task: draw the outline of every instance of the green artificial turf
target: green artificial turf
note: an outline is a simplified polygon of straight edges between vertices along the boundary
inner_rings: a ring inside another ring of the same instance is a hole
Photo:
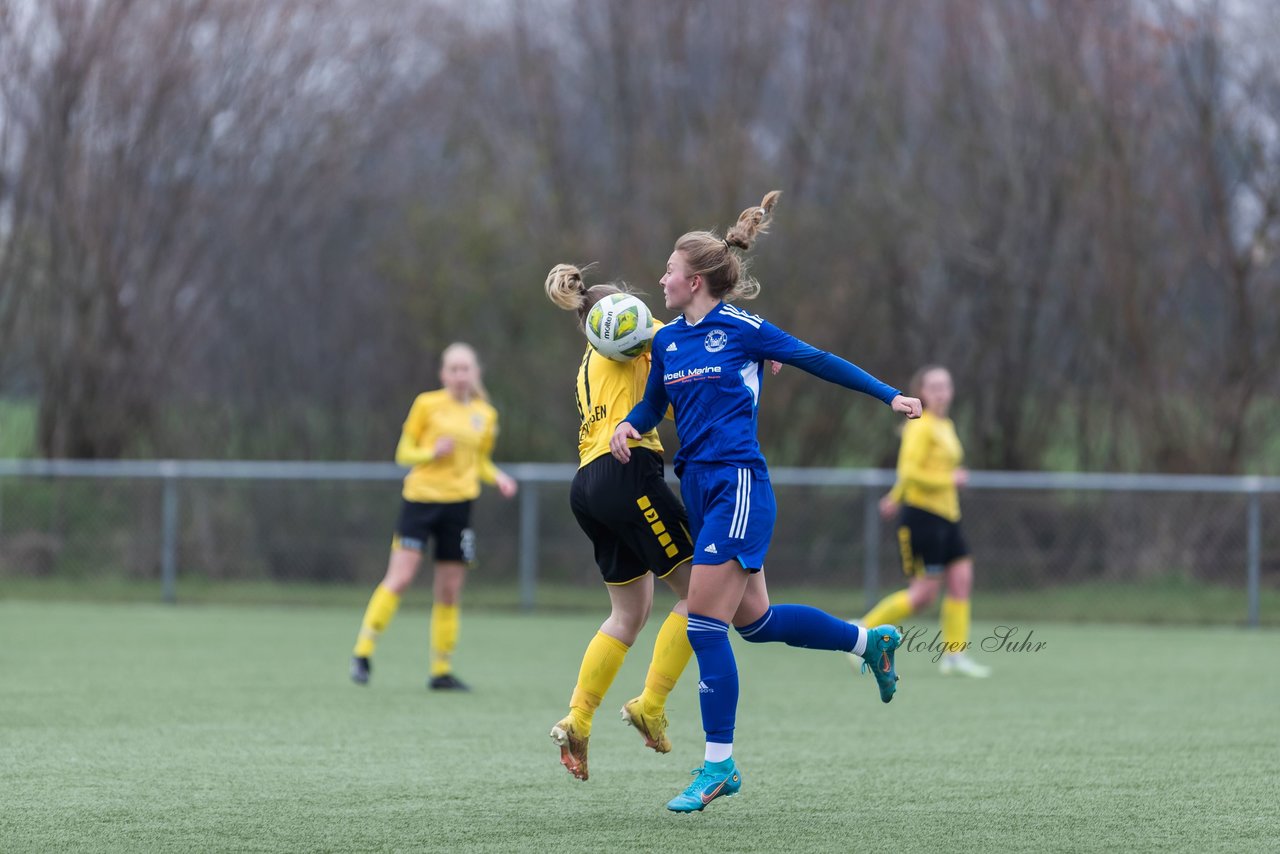
[[[564,711],[582,652],[602,613],[534,616],[464,610],[458,672],[476,687],[469,695],[437,695],[424,690],[427,614],[410,608],[387,631],[367,689],[348,683],[345,666],[364,599],[355,595],[347,607],[183,606],[0,600],[0,851],[883,851],[1270,850],[1280,836],[1280,785],[1276,773],[1277,710],[1280,706],[1280,634],[1267,630],[1069,625],[1023,620],[1017,636],[1046,644],[1038,651],[977,653],[997,670],[986,682],[939,676],[927,650],[901,651],[899,697],[884,707],[870,675],[854,677],[843,655],[735,642],[742,682],[736,753],[745,780],[742,794],[687,817],[662,808],[701,761],[694,662],[669,703],[674,753],[656,756],[617,717],[617,708],[640,689],[657,623],[648,626],[601,709],[591,744],[591,782],[574,782],[561,768],[546,732]],[[977,623],[978,641],[993,627]]]

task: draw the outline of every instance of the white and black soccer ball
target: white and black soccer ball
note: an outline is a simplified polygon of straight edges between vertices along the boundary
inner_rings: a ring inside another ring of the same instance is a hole
[[[589,312],[586,321],[585,330],[589,343],[599,354],[611,360],[623,362],[636,358],[649,350],[656,328],[653,316],[644,302],[633,294],[611,294],[598,301]]]

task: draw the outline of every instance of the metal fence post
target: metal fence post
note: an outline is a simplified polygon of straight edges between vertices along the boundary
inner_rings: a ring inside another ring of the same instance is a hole
[[[173,605],[176,601],[177,549],[178,529],[178,487],[175,467],[171,465],[162,470],[161,570],[162,590],[162,601]]]
[[[529,480],[521,483],[520,500],[520,509],[519,558],[520,604],[523,611],[531,611],[535,608],[538,565],[539,490],[536,482]]]
[[[865,607],[868,611],[874,606],[878,598],[879,549],[880,543],[877,489],[868,485],[864,491],[863,536],[864,540],[864,558],[863,562]]]
[[[1260,494],[1256,489],[1251,489],[1248,495],[1247,508],[1247,579],[1248,601],[1248,626],[1257,627],[1260,621],[1260,599],[1261,527]]]

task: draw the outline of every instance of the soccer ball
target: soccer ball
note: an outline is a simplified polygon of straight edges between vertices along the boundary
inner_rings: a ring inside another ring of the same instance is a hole
[[[633,359],[649,350],[656,328],[652,315],[643,301],[631,294],[611,294],[598,301],[589,312],[586,320],[585,331],[590,344],[601,355],[611,360],[623,362]]]

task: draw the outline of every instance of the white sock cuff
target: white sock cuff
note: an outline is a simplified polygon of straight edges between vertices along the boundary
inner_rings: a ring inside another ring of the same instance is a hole
[[[705,762],[712,763],[717,763],[722,762],[730,758],[732,754],[732,743],[719,743],[707,742],[705,750]]]
[[[867,629],[861,626],[855,626],[857,630],[858,634],[857,640],[852,651],[856,655],[860,656],[865,654],[867,643]]]

